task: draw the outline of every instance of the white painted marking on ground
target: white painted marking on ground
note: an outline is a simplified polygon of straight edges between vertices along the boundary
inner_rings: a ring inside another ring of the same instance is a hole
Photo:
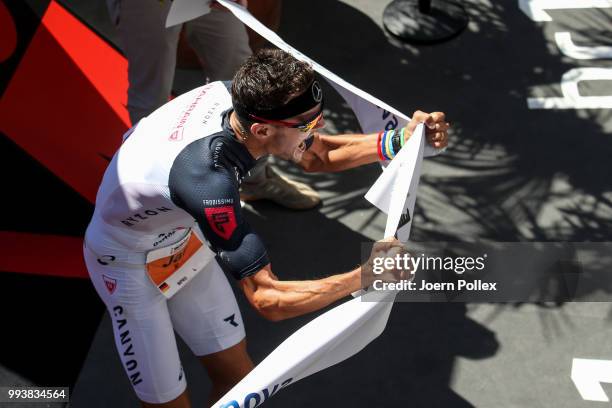
[[[584,400],[593,401],[606,402],[610,401],[601,385],[602,382],[608,383],[612,383],[612,360],[582,359],[578,358],[574,358],[572,363],[571,378],[579,392]]]

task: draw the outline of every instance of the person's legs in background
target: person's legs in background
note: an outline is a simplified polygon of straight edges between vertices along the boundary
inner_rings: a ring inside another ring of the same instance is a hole
[[[267,27],[271,29],[272,31],[277,32],[280,25],[282,0],[258,0],[248,2],[248,10],[261,22]],[[249,39],[249,43],[250,47],[254,52],[263,47],[267,41],[249,28],[247,28]]]
[[[247,33],[244,24],[229,11],[212,9],[211,12],[186,23],[185,33],[188,42],[198,57],[210,81],[231,80],[239,67],[252,53],[249,46]]]
[[[168,101],[171,91],[175,71],[177,46],[181,25],[165,28],[165,22],[171,2],[162,2],[146,0],[123,0],[117,3],[119,9],[117,25],[121,47],[128,61],[128,109],[132,125]]]

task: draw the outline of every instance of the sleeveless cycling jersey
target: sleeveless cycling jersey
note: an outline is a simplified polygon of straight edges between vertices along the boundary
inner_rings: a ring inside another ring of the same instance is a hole
[[[147,251],[178,242],[192,228],[197,225],[222,268],[238,279],[251,275],[269,263],[267,253],[261,239],[250,227],[241,213],[239,186],[242,179],[254,165],[255,161],[246,148],[236,137],[228,121],[232,106],[229,83],[215,82],[195,89],[174,99],[138,123],[113,157],[105,173],[96,198],[96,206],[93,217],[86,233],[86,245],[99,256],[98,262],[104,264],[119,262],[143,264]]]

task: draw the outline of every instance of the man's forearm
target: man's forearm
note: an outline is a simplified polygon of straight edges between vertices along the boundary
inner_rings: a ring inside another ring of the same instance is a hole
[[[276,280],[272,282],[269,288],[262,289],[268,293],[262,293],[266,300],[266,304],[260,305],[263,313],[274,320],[280,320],[301,315],[318,310],[360,289],[360,282],[361,266],[353,271],[317,280],[303,281],[284,281]]]
[[[367,164],[377,162],[379,159],[377,151],[378,147],[378,134],[356,135],[320,136],[321,140],[327,145],[333,147],[328,153],[324,161],[324,165],[321,171],[330,172],[341,171]]]

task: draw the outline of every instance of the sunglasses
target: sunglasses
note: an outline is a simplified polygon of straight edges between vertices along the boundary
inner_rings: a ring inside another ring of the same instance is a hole
[[[250,116],[261,122],[275,125],[279,125],[285,127],[298,129],[301,132],[305,133],[309,132],[317,126],[321,120],[323,116],[323,111],[321,106],[321,110],[317,113],[309,120],[303,123],[299,123],[297,124],[280,120],[270,120],[266,119],[253,115]]]

